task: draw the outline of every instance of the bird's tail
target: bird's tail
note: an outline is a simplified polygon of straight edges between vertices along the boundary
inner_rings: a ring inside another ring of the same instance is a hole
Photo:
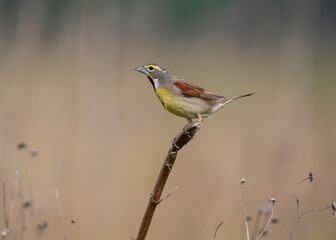
[[[256,93],[250,93],[248,94],[236,95],[234,96],[224,97],[218,100],[222,103],[220,104],[223,104],[224,105],[233,101],[239,98],[250,96]]]

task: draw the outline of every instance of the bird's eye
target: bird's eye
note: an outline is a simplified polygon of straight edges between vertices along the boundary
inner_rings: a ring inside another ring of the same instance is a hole
[[[153,66],[150,66],[148,69],[151,71],[155,70],[154,69]]]

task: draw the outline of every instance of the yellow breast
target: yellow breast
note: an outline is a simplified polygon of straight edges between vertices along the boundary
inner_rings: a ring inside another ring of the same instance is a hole
[[[167,109],[169,103],[170,105],[173,100],[171,99],[174,98],[170,93],[170,91],[168,89],[164,88],[156,88],[156,93],[159,99],[165,108]]]
[[[203,112],[203,108],[204,106],[194,98],[187,98],[183,96],[178,96],[172,93],[170,89],[164,88],[156,88],[156,93],[159,99],[163,105],[165,109],[174,114],[182,117],[191,119],[193,118],[197,118],[197,113],[201,113]]]

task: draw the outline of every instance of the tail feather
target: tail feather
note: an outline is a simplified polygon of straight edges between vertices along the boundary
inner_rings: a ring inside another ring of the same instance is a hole
[[[232,96],[221,98],[220,100],[222,104],[226,104],[231,102],[239,98],[250,96],[256,93],[248,93],[250,94],[245,94]]]

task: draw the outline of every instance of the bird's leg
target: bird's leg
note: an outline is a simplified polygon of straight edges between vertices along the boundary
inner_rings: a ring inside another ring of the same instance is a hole
[[[203,118],[201,114],[200,113],[196,114],[198,115],[198,122],[202,123],[203,122]]]

